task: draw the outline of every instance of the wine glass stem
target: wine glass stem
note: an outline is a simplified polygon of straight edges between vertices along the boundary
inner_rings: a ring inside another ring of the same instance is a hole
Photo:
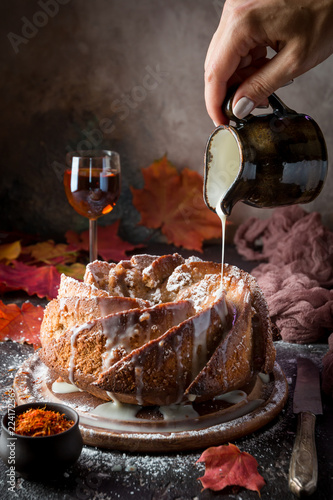
[[[89,219],[89,256],[90,262],[97,260],[97,222],[98,221]]]

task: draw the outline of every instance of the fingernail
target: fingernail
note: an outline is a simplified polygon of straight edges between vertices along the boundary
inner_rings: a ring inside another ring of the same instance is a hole
[[[214,120],[213,122],[215,127],[218,127],[218,125]]]
[[[254,109],[254,105],[253,101],[246,97],[242,97],[236,104],[233,108],[233,113],[237,118],[241,119],[245,117]]]
[[[256,106],[256,108],[261,109],[266,109],[270,106],[267,104],[264,104]]]

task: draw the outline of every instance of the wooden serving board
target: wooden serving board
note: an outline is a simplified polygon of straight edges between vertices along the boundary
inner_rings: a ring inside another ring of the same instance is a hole
[[[141,408],[135,421],[118,420],[92,415],[94,408],[105,402],[85,392],[76,392],[68,394],[57,394],[52,391],[52,385],[56,378],[40,360],[37,352],[22,364],[15,377],[14,386],[17,404],[22,404],[30,402],[60,402],[74,408],[80,416],[80,428],[85,444],[104,448],[135,452],[166,452],[192,450],[215,446],[240,438],[257,430],[272,421],[284,407],[288,394],[288,387],[284,374],[276,362],[269,381],[265,381],[259,376],[246,387],[241,389],[248,395],[241,401],[235,404],[217,400],[199,404],[192,403],[199,417],[185,417],[166,422],[157,407]]]

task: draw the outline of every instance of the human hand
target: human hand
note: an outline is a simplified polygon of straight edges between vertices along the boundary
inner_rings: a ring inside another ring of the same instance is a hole
[[[228,88],[235,83],[239,84],[233,102],[233,113],[239,118],[246,116],[257,106],[267,102],[267,97],[286,83],[309,70],[323,61],[333,53],[333,0],[226,0],[219,25],[210,43],[205,62],[205,97],[207,110],[215,125],[228,122],[221,109]],[[266,57],[266,47],[274,49],[277,53],[271,60]]]

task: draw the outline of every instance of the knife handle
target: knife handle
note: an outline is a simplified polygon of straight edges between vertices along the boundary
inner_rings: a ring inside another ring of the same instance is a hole
[[[292,492],[299,497],[303,495],[310,495],[316,490],[318,475],[318,467],[315,440],[315,428],[316,416],[310,412],[301,412],[298,417],[297,433],[292,453],[289,471],[289,487]]]

